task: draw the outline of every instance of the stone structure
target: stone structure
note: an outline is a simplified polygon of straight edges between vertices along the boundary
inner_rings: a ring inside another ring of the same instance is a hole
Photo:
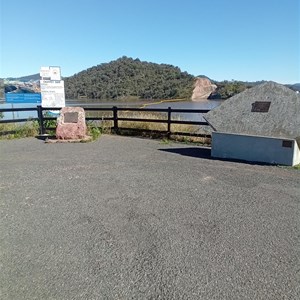
[[[217,86],[213,84],[212,84],[210,80],[206,78],[197,78],[194,85],[194,88],[192,96],[192,100],[195,100],[206,99],[216,90]]]
[[[268,82],[249,89],[241,93],[236,95],[225,101],[219,106],[207,113],[204,117],[213,128],[216,131],[231,133],[276,137],[295,138],[300,137],[300,95],[285,86],[272,82]]]
[[[58,118],[56,132],[56,138],[62,140],[72,140],[85,139],[87,136],[87,129],[85,121],[85,113],[83,108],[79,107],[65,107],[60,110],[60,115]]]
[[[212,156],[216,157],[281,164],[293,165],[300,163],[300,95],[285,86],[272,82],[268,82],[252,88],[232,97],[205,115],[204,117],[215,131],[212,135]]]

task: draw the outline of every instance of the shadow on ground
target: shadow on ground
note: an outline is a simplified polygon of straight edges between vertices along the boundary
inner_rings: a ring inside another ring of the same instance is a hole
[[[161,149],[157,149],[160,151],[177,154],[190,157],[206,159],[218,161],[231,162],[243,164],[254,165],[259,165],[264,166],[271,165],[271,164],[259,162],[255,162],[237,159],[220,158],[212,157],[211,154],[211,149],[209,148],[191,147],[187,147],[189,148],[177,148]]]
[[[208,159],[213,159],[211,156],[211,149],[207,148],[191,147],[187,147],[189,148],[175,148],[163,149],[159,149],[159,151],[167,152],[192,157]]]

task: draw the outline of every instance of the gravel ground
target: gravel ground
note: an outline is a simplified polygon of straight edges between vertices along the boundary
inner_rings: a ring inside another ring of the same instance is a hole
[[[179,144],[164,144],[159,141],[115,136],[102,136],[97,142],[74,144],[47,144],[35,139],[24,139],[0,142],[0,170],[1,174],[0,193],[0,299],[236,299],[300,299],[300,249],[299,236],[300,171],[288,168],[209,159],[209,149]]]

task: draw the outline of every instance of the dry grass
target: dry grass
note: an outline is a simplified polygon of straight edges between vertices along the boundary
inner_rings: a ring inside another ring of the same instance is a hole
[[[199,134],[199,126],[195,125],[177,124],[171,124],[171,133],[170,139],[175,140],[180,142],[191,143],[198,143],[204,145],[210,145],[212,139],[205,137],[200,137],[188,136],[188,134]],[[153,137],[165,137],[167,133],[167,124],[165,123],[148,122],[128,121],[119,121],[118,124],[120,128],[126,128],[151,131],[149,133],[142,133],[143,136],[147,135]],[[158,120],[162,120],[167,121],[167,113],[142,112],[127,112],[125,111],[117,115],[121,118],[145,119]],[[187,136],[181,135],[176,135],[176,132],[187,133]],[[181,120],[179,116],[171,119],[174,120]],[[157,133],[159,130],[161,133],[159,136]],[[152,130],[154,133],[150,134]]]
[[[167,124],[165,123],[145,122],[129,121],[119,121],[118,124],[120,128],[129,128],[146,130],[161,131],[167,131]],[[142,119],[161,120],[167,121],[167,117],[166,113],[143,112],[128,112],[124,111],[119,113],[118,116],[120,118]]]
[[[123,121],[119,120],[118,125],[121,134],[143,136],[154,138],[165,138],[167,135],[167,123],[132,121]],[[210,138],[202,137],[188,136],[188,134],[196,134],[202,133],[199,126],[195,125],[175,124],[171,124],[171,133],[170,139],[187,143],[196,143],[204,145],[210,145]],[[92,117],[103,118],[103,120],[88,121],[88,124],[92,127],[99,127],[102,133],[111,133],[111,129],[113,128],[113,121],[104,120],[104,118],[113,117],[112,112],[102,111],[88,111],[85,117]],[[167,113],[152,112],[144,111],[142,112],[122,111],[118,113],[118,118],[142,119],[159,120],[167,121]],[[187,136],[175,134],[176,132],[187,133]],[[172,120],[181,120],[179,116],[177,116],[172,118]],[[204,130],[202,134],[206,134]]]
[[[119,120],[118,125],[121,134],[132,135],[145,136],[153,138],[166,138],[168,126],[167,123],[140,121],[123,121]],[[189,136],[189,134],[201,134],[200,127],[196,125],[175,124],[171,124],[171,135],[167,137],[173,140],[188,143],[196,143],[208,145],[210,144],[210,138],[204,137]],[[39,127],[37,121],[33,122],[28,122],[24,124],[0,124],[0,138],[4,138],[9,139],[30,136],[34,136],[38,135]],[[113,115],[111,111],[86,111],[86,118],[100,118],[100,120],[87,121],[88,129],[96,135],[103,133],[110,134],[114,125],[114,122],[109,120],[105,120],[105,118],[112,118]],[[167,113],[151,112],[146,111],[140,112],[122,111],[117,113],[119,118],[141,119],[160,120],[167,121]],[[54,121],[46,121],[50,124],[45,124],[46,127],[56,127],[50,122]],[[181,120],[179,116],[175,116],[171,120]],[[182,133],[187,133],[187,135],[182,135]],[[204,130],[202,134],[206,134]],[[175,133],[181,133],[180,135]]]
[[[11,123],[1,124],[0,125],[0,139],[11,139],[27,137],[33,137],[38,135],[39,133],[39,125],[37,121],[29,121],[24,124]]]

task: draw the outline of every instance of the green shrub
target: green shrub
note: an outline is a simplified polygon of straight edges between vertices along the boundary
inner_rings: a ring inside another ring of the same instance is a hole
[[[98,127],[91,123],[92,124],[88,124],[87,129],[88,127],[88,136],[89,134],[92,138],[92,140],[95,140],[99,138],[102,132],[101,128]]]

